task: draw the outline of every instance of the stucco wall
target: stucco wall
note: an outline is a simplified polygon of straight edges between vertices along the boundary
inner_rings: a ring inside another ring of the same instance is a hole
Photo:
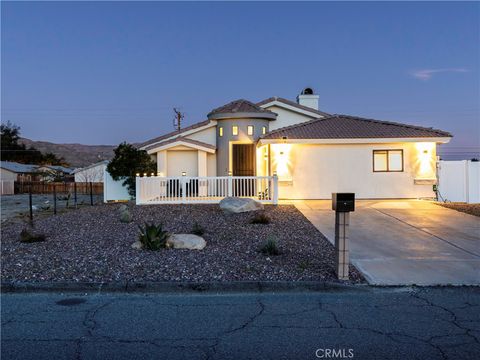
[[[99,164],[99,165],[82,170],[78,171],[74,175],[75,182],[103,182],[104,180],[104,171],[108,165],[104,164]]]
[[[17,174],[13,172],[6,169],[0,168],[0,179],[3,180],[12,180],[16,181],[17,179]]]
[[[271,121],[264,119],[259,119],[252,118],[248,119],[239,119],[217,120],[217,172],[218,176],[223,176],[228,175],[229,167],[229,154],[230,142],[245,143],[255,143],[262,134],[262,127],[265,126],[268,133],[269,129],[269,124]],[[254,125],[254,132],[252,136],[247,135],[247,125]],[[236,136],[232,135],[232,126],[238,126],[238,135]],[[219,137],[219,128],[223,127],[223,136]]]
[[[204,130],[185,136],[187,138],[194,140],[200,141],[212,145],[216,146],[216,127],[214,126]]]
[[[292,125],[300,123],[314,119],[313,118],[305,115],[275,106],[267,107],[267,109],[273,112],[278,114],[277,119],[270,122],[270,131],[283,127]]]
[[[280,198],[291,199],[331,199],[331,192],[354,192],[357,198],[407,198],[430,197],[434,196],[432,184],[414,185],[414,179],[419,177],[417,159],[418,150],[415,143],[403,143],[401,144],[330,145],[303,145],[297,144],[291,145],[289,157],[289,170],[291,177],[291,181],[280,181],[279,186]],[[404,172],[373,172],[373,150],[381,150],[384,149],[404,149]],[[430,159],[435,159],[435,148],[429,153]]]

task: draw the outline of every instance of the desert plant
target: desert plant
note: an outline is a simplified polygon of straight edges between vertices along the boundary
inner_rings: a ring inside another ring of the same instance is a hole
[[[195,222],[192,228],[192,229],[191,233],[196,235],[201,236],[205,233],[205,229],[197,222]]]
[[[270,223],[270,219],[266,214],[262,212],[263,213],[257,213],[250,221],[251,224],[268,224]]]
[[[46,236],[44,234],[40,233],[34,233],[25,228],[21,231],[20,236],[20,242],[25,243],[29,243],[42,242],[46,240]]]
[[[260,252],[264,254],[265,255],[273,256],[278,255],[281,253],[277,245],[277,243],[274,237],[269,237],[267,240],[260,249]]]
[[[139,226],[140,231],[139,238],[139,242],[142,244],[144,249],[151,250],[158,250],[161,248],[166,247],[166,243],[168,236],[168,232],[163,230],[163,225],[161,224],[158,225],[145,223],[144,227]]]

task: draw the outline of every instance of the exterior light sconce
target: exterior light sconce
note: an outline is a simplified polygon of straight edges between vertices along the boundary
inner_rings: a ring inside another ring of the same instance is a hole
[[[182,173],[182,176],[186,176],[186,172],[184,170]]]
[[[142,174],[144,175],[145,178],[147,175],[147,173]]]
[[[140,177],[140,173],[136,173],[136,177]]]
[[[273,176],[276,177],[277,175],[277,171],[273,171]]]
[[[228,176],[232,176],[232,171],[228,171]]]
[[[152,172],[151,175],[152,177],[156,175]]]

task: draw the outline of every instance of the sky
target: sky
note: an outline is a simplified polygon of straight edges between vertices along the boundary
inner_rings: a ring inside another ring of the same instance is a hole
[[[433,127],[451,132],[455,138],[442,150],[450,155],[469,156],[480,150],[480,104],[479,75],[480,53],[479,3],[413,2],[402,3],[388,2],[252,2],[176,3],[154,2],[1,2],[1,120],[13,122],[21,127],[22,135],[31,139],[65,143],[117,144],[123,141],[140,142],[173,130],[173,106],[185,113],[184,126],[204,120],[209,111],[234,99],[243,98],[256,102],[272,96],[294,99],[305,86],[313,87],[320,97],[320,109],[324,112],[346,114]]]

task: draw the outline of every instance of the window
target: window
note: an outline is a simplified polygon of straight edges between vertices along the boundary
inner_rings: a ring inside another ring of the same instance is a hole
[[[223,127],[219,127],[219,137],[223,137]]]
[[[262,134],[265,135],[266,133],[266,128],[264,125],[262,128]]]
[[[373,150],[373,172],[403,172],[403,150]]]
[[[248,125],[247,128],[247,134],[249,135],[253,135],[254,131],[254,126],[252,125]]]
[[[232,126],[232,135],[237,136],[238,134],[238,126]]]

